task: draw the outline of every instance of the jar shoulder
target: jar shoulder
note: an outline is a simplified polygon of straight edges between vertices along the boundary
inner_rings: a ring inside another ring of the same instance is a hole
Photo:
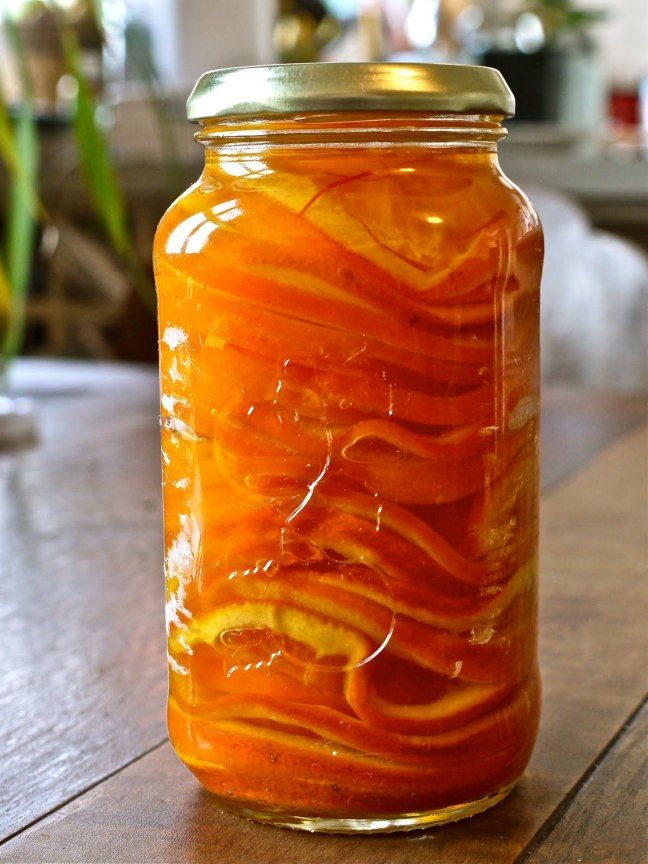
[[[541,231],[538,216],[527,196],[502,172],[495,158],[471,161],[457,156],[441,159],[397,154],[377,157],[363,163],[355,153],[334,164],[307,156],[302,161],[271,158],[218,160],[209,162],[201,178],[172,204],[159,223],[154,246],[154,257],[193,255],[209,248],[227,245],[235,234],[261,244],[271,242],[313,244],[330,240],[363,254],[372,246],[379,247],[417,268],[435,266],[444,256],[456,254],[475,235],[486,230],[503,246],[516,243],[529,235],[540,238],[536,244],[541,249]]]
[[[510,200],[512,207],[517,211],[524,226],[528,226],[528,230],[537,230],[542,232],[542,225],[537,211],[533,203],[524,190],[515,182],[498,166],[494,181],[501,190],[502,195]]]
[[[153,243],[153,260],[155,265],[157,259],[166,253],[170,233],[193,215],[198,214],[201,210],[196,194],[203,182],[203,174],[198,179],[175,199],[167,208],[160,219],[156,228]]]

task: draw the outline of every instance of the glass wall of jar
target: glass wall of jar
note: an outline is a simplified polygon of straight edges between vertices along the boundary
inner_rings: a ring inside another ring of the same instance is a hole
[[[472,96],[458,67],[358,67],[381,72],[381,99],[350,81],[344,67],[309,66],[212,73],[211,90],[189,100],[201,118],[206,160],[202,178],[164,215],[155,240],[155,264],[159,301],[164,494],[170,683],[169,724],[172,746],[205,787],[238,812],[277,824],[328,831],[383,831],[418,827],[471,815],[499,801],[522,774],[534,743],[539,711],[536,629],[539,366],[538,319],[542,240],[538,219],[525,196],[500,172],[496,151],[511,93],[492,69]],[[241,104],[237,84],[256,79],[266,110]],[[331,82],[337,74],[355,98],[332,98]],[[440,94],[418,87],[433,68]],[[270,87],[281,76],[283,103]]]

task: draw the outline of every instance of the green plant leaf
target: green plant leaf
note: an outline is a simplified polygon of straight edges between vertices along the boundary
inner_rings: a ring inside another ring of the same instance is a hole
[[[14,138],[14,119],[10,113],[5,100],[3,84],[0,77],[0,159],[10,175],[15,175],[18,169],[20,158],[20,154]],[[50,217],[39,196],[36,176],[34,176],[34,184],[32,190],[32,195],[37,207],[35,215],[41,222],[47,221]]]
[[[30,82],[19,34],[12,20],[6,19],[5,25],[9,43],[17,64],[22,88],[22,97],[12,137],[15,157],[14,170],[11,176],[6,227],[4,257],[6,274],[4,278],[10,287],[11,298],[9,318],[2,344],[2,352],[6,360],[12,357],[20,350],[24,333],[26,300],[30,279],[36,236],[36,220],[38,212],[38,202],[35,194],[39,157],[39,141],[32,107]],[[10,124],[6,133],[11,134]]]
[[[4,345],[8,330],[12,304],[12,296],[11,285],[1,257],[0,258],[0,344]],[[0,371],[2,365],[0,361]]]
[[[90,0],[90,7],[94,20],[94,22],[97,27],[103,38],[103,27],[102,4],[102,0]]]
[[[110,159],[105,134],[98,124],[95,111],[95,104],[81,70],[80,51],[76,34],[68,25],[61,25],[61,38],[67,71],[75,79],[77,87],[76,109],[73,120],[75,137],[83,174],[91,201],[113,247],[121,257],[127,258],[130,250],[123,200]]]
[[[561,31],[579,31],[583,34],[593,25],[607,18],[607,10],[594,8],[585,8],[575,5],[573,0],[529,0],[526,6],[527,10],[532,12],[538,16],[544,25],[548,38],[552,38]]]
[[[150,280],[146,278],[131,242],[121,190],[111,160],[107,138],[97,119],[95,102],[81,69],[79,44],[75,31],[61,19],[60,24],[60,33],[67,70],[75,79],[77,86],[76,109],[73,122],[75,137],[83,175],[91,202],[113,249],[129,265],[135,289],[150,309],[155,309],[155,296]]]
[[[8,171],[13,174],[16,170],[17,158],[13,134],[12,123],[7,108],[2,87],[0,82],[0,156]]]

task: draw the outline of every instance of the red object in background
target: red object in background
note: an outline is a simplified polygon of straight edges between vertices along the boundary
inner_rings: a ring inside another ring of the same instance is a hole
[[[617,89],[611,91],[609,99],[609,115],[611,120],[616,124],[627,126],[637,126],[639,122],[639,96],[637,90],[627,90]]]

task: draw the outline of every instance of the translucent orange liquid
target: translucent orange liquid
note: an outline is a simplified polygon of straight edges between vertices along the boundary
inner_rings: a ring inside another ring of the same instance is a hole
[[[518,779],[528,759],[537,728],[536,603],[538,379],[538,291],[542,240],[536,217],[523,196],[502,177],[493,154],[472,149],[329,147],[270,147],[249,153],[209,152],[204,176],[165,216],[156,238],[155,267],[159,294],[165,524],[170,672],[169,729],[176,752],[206,787],[238,806],[289,814],[351,818],[428,812],[492,796]]]

